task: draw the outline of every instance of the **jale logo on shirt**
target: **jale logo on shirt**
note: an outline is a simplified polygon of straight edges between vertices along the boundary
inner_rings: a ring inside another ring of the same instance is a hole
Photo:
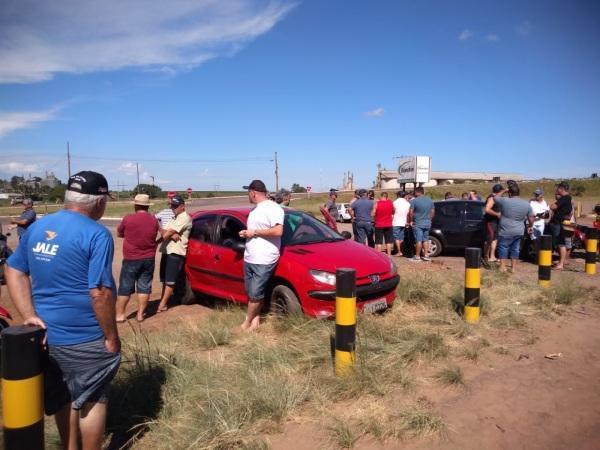
[[[46,255],[51,256],[56,256],[59,246],[60,245],[41,242],[38,242],[32,250],[34,253]],[[53,231],[45,231],[46,235],[46,241],[50,241],[57,237],[57,233]]]

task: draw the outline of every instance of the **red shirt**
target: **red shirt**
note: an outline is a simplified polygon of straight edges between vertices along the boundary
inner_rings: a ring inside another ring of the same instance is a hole
[[[146,211],[142,210],[124,217],[118,228],[118,234],[124,237],[123,246],[123,256],[125,260],[133,260],[150,259],[155,257],[156,249],[157,245],[156,242],[157,233],[159,228],[157,219],[152,215]]]
[[[388,199],[377,201],[376,207],[375,218],[375,227],[377,228],[392,227],[393,213],[394,209],[392,201]]]

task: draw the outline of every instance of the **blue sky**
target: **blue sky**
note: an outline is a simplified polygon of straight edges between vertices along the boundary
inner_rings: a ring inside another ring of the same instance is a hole
[[[66,179],[66,141],[70,141],[74,170],[93,169],[105,173],[111,185],[135,186],[135,163],[139,162],[142,182],[150,182],[152,176],[165,189],[235,189],[253,178],[261,178],[274,189],[273,152],[279,152],[281,186],[298,183],[322,190],[341,184],[344,171],[353,171],[358,185],[369,186],[375,177],[377,162],[394,169],[394,156],[419,154],[433,156],[433,170],[494,171],[519,172],[529,178],[587,176],[600,170],[600,1],[441,1],[244,1],[240,0],[102,1],[56,0],[52,2],[5,0],[0,9],[0,178],[16,174],[42,175],[47,169]]]

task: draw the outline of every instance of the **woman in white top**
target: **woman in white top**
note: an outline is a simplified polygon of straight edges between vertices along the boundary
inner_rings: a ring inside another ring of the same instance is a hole
[[[543,191],[539,188],[534,191],[534,196],[530,202],[531,207],[535,216],[535,220],[533,224],[533,230],[532,234],[531,239],[534,240],[543,235],[545,226],[545,221],[549,216],[549,207],[543,196]]]

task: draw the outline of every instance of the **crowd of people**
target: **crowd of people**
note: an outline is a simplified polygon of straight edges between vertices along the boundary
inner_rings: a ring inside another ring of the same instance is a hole
[[[126,306],[132,294],[137,292],[138,304],[136,319],[140,322],[144,321],[153,281],[156,251],[160,247],[160,278],[163,285],[157,312],[166,311],[169,300],[184,276],[183,267],[193,221],[185,209],[185,199],[177,194],[169,198],[169,207],[155,215],[149,213],[150,199],[147,194],[137,194],[133,201],[134,212],[124,217],[117,229],[117,236],[123,239],[123,257],[118,287],[112,273],[114,250],[113,238],[107,228],[98,223],[105,212],[109,193],[106,178],[97,172],[83,171],[69,177],[63,209],[37,220],[30,201],[26,200],[21,216],[10,221],[19,228],[20,243],[8,260],[5,276],[11,298],[25,325],[38,326],[46,330],[47,362],[44,372],[44,410],[47,415],[54,415],[64,449],[100,449],[103,443],[110,383],[119,369],[121,358],[121,344],[117,323],[126,322]],[[246,317],[240,328],[246,332],[258,329],[267,284],[274,271],[279,258],[285,206],[289,203],[289,192],[278,192],[277,202],[269,200],[267,188],[261,180],[254,180],[245,188],[250,203],[255,205],[248,217],[247,228],[238,233],[246,242],[244,257],[245,286],[249,299]]]
[[[55,417],[64,448],[78,448],[79,440],[85,448],[101,448],[105,425],[109,384],[117,372],[121,361],[121,343],[117,324],[127,321],[126,308],[132,294],[138,293],[137,321],[144,321],[152,288],[157,248],[161,254],[160,265],[161,296],[157,312],[166,311],[173,293],[185,282],[183,268],[193,222],[186,210],[186,200],[178,194],[170,197],[168,207],[153,215],[148,211],[152,205],[148,194],[136,194],[133,203],[133,212],[122,219],[117,229],[117,236],[123,239],[123,258],[118,286],[112,277],[114,242],[110,232],[98,222],[105,212],[109,193],[106,178],[97,172],[82,171],[69,178],[63,210],[37,220],[32,201],[25,199],[23,213],[10,221],[18,230],[20,243],[7,263],[6,279],[12,301],[26,324],[45,328],[47,337],[48,363],[45,373],[45,412]],[[551,234],[559,253],[556,269],[563,269],[571,245],[568,227],[573,219],[573,208],[568,183],[557,184],[554,203],[548,204],[541,189],[536,189],[530,202],[521,198],[518,184],[510,181],[506,187],[496,184],[485,201],[486,242],[483,259],[489,264],[499,258],[501,270],[516,269],[525,223],[532,240],[547,232]],[[423,187],[416,187],[412,193],[398,191],[393,202],[385,191],[375,200],[375,191],[356,190],[349,208],[355,240],[392,256],[394,244],[400,257],[409,232],[414,239],[415,253],[410,262],[430,261],[428,244],[435,208],[432,199],[426,195]],[[262,180],[254,180],[243,187],[253,208],[249,214],[246,227],[238,233],[246,241],[244,255],[244,281],[248,299],[247,314],[240,328],[245,331],[255,331],[260,326],[260,314],[265,302],[266,288],[279,260],[284,223],[284,209],[290,206],[291,193],[283,188],[270,197]],[[323,209],[337,219],[337,191],[332,188]],[[482,200],[476,191],[465,193],[467,200]],[[446,195],[445,201],[453,201],[452,195]]]

